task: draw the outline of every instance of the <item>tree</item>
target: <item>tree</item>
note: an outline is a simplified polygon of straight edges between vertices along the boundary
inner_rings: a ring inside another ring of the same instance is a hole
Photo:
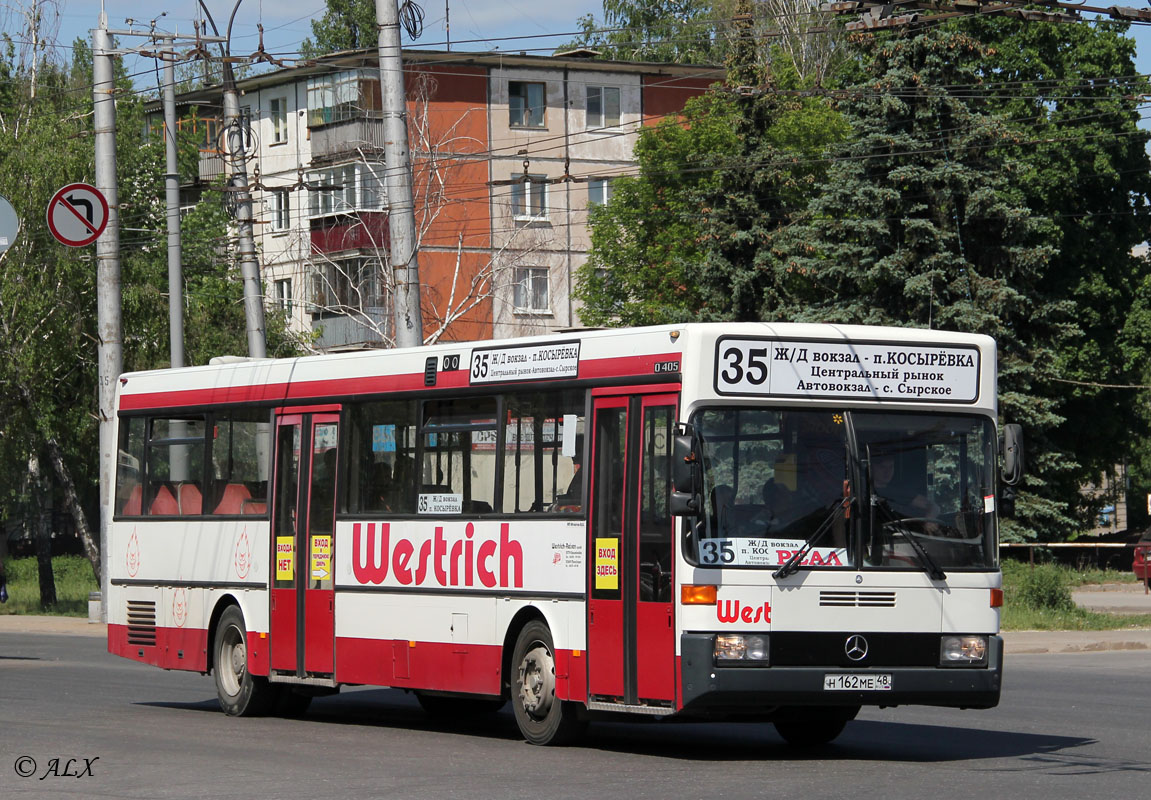
[[[706,0],[603,0],[603,24],[598,23],[592,15],[583,16],[579,22],[583,30],[578,38],[560,49],[583,47],[601,50],[601,57],[613,60],[688,63],[716,63],[722,59],[716,38],[717,3]]]
[[[1079,468],[1065,473],[1057,491],[1073,501],[1080,523],[1089,526],[1102,501],[1090,499],[1077,490],[1083,483],[1101,484],[1100,477],[1125,460],[1150,461],[1147,403],[1135,402],[1134,392],[1098,386],[1147,383],[1146,356],[1151,337],[1144,312],[1151,265],[1131,251],[1148,238],[1148,199],[1151,194],[1151,167],[1146,150],[1149,134],[1140,128],[1140,98],[1148,92],[1148,80],[1134,67],[1135,44],[1125,23],[1050,25],[1007,19],[975,18],[965,24],[988,48],[977,73],[984,79],[989,108],[1003,114],[1020,132],[1018,141],[1005,146],[1006,159],[1016,164],[1015,183],[1032,212],[1052,219],[1058,250],[1049,264],[1043,290],[1048,297],[1073,300],[1080,334],[1058,350],[1057,376],[1063,381],[1052,386],[1067,422],[1050,432],[1053,444],[1060,453],[1073,454]],[[1144,468],[1136,477],[1142,487],[1151,488],[1151,471]],[[1131,506],[1138,520],[1143,503]]]
[[[925,327],[986,333],[998,339],[1000,407],[1004,418],[1027,426],[1032,455],[1026,493],[1020,500],[1021,524],[1007,527],[1015,536],[1062,538],[1073,528],[1065,496],[1054,490],[1070,470],[1068,457],[1053,447],[1049,435],[1062,421],[1052,381],[1057,373],[1055,354],[1077,335],[1073,302],[1044,291],[1056,251],[1052,222],[1031,212],[1013,186],[1020,166],[1008,160],[1003,145],[1018,141],[1020,135],[989,111],[976,70],[988,53],[978,41],[958,28],[947,27],[900,35],[862,36],[854,39],[866,68],[865,81],[852,88],[846,113],[856,133],[837,153],[824,186],[782,242],[779,279],[792,319]],[[765,297],[765,317],[777,310],[775,297]]]
[[[585,48],[597,50],[601,59],[610,60],[711,64],[727,63],[750,37],[753,60],[770,75],[773,65],[783,64],[785,71],[796,72],[804,83],[819,85],[834,70],[842,40],[839,24],[819,25],[828,16],[819,14],[819,3],[811,0],[603,0],[603,22],[588,14],[579,19],[581,34],[558,50]]]
[[[0,60],[0,71],[10,79],[0,84],[0,193],[10,199],[25,225],[0,262],[0,518],[41,518],[41,502],[50,493],[61,500],[72,517],[97,575],[100,556],[91,533],[98,508],[98,439],[94,400],[97,395],[95,262],[88,251],[68,249],[53,240],[40,220],[54,190],[68,183],[92,179],[94,170],[89,127],[91,116],[91,52],[85,43],[77,42],[71,65],[40,64],[37,75],[37,94],[33,103],[29,74],[9,58]],[[158,135],[142,142],[143,102],[134,92],[124,91],[116,106],[122,237],[123,321],[126,369],[168,366],[168,301],[160,289],[167,286],[162,193],[164,174],[163,145]],[[201,204],[185,222],[185,293],[189,361],[202,363],[214,355],[244,351],[242,290],[231,261],[222,201]],[[290,338],[269,320],[269,353],[292,349]],[[125,91],[131,86],[121,64],[116,64],[117,86]]]
[[[302,54],[308,58],[339,51],[372,48],[378,46],[375,0],[326,0],[326,10],[320,18],[310,21],[314,40],[310,37],[305,39],[301,47]]]
[[[798,75],[779,70],[774,87],[744,95],[719,88],[687,103],[681,120],[671,119],[641,133],[635,152],[639,175],[617,180],[610,203],[590,216],[592,246],[588,261],[579,271],[578,295],[584,304],[580,317],[589,324],[654,324],[692,319],[757,319],[776,272],[768,267],[776,258],[771,243],[792,214],[802,208],[825,169],[817,158],[829,144],[842,138],[848,130],[841,115],[820,98],[791,96],[800,86]],[[764,79],[753,66],[729,63],[729,72],[738,72],[742,82],[759,83]]]

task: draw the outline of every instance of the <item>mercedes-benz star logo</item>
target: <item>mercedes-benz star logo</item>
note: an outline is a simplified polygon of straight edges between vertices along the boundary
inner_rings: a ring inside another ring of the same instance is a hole
[[[868,655],[868,642],[863,636],[856,634],[848,637],[845,642],[845,653],[849,659],[857,662],[863,660]]]

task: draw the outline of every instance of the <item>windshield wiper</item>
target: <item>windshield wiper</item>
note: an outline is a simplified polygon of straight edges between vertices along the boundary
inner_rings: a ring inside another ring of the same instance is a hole
[[[845,497],[840,501],[835,503],[827,517],[823,520],[817,529],[806,541],[803,546],[792,555],[780,568],[773,572],[773,577],[777,580],[788,576],[797,570],[803,558],[831,528],[839,512],[847,508],[851,502],[851,497]]]
[[[903,519],[891,511],[886,498],[873,493],[871,500],[873,507],[880,509],[887,520],[885,527],[890,526],[892,530],[898,532],[911,545],[922,568],[933,580],[946,580],[946,574],[928,553],[926,549],[913,533],[900,525]],[[872,536],[877,535],[874,530]]]

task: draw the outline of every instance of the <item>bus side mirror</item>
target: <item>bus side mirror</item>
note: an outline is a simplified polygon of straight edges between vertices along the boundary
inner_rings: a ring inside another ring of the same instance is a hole
[[[701,512],[701,501],[697,488],[699,484],[699,461],[694,449],[694,435],[689,431],[677,434],[673,437],[672,458],[672,492],[670,498],[670,513],[679,516],[699,516]]]
[[[1003,434],[1002,449],[1004,461],[1002,481],[1009,486],[1015,486],[1022,480],[1024,473],[1024,452],[1022,427],[1017,424],[1008,424],[1003,426]]]

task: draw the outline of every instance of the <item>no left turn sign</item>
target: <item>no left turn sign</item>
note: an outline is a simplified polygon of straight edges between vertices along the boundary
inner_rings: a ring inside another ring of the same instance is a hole
[[[80,247],[91,243],[97,239],[106,227],[109,214],[108,204],[101,192],[91,185],[80,183],[66,185],[55,193],[48,205],[47,212],[47,222],[52,235],[63,244],[72,247]]]

